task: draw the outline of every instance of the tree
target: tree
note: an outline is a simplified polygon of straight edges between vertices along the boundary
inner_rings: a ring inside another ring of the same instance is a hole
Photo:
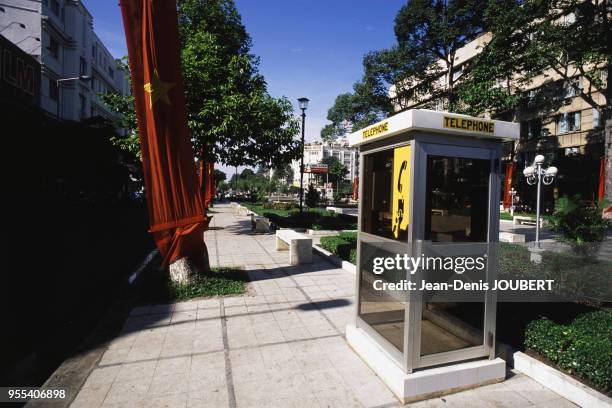
[[[125,135],[117,134],[111,137],[111,142],[122,149],[129,152],[139,158],[141,157],[139,138],[137,128],[137,122],[134,104],[134,97],[131,95],[123,95],[115,93],[104,93],[98,95],[109,108],[112,112],[116,113],[119,119],[115,125],[120,128],[125,129],[129,132]],[[127,62],[127,57],[124,57],[118,64],[126,75],[128,81],[131,85],[129,65]]]
[[[187,103],[188,123],[191,130],[195,157],[223,163],[232,166],[265,164],[270,162],[287,163],[298,156],[300,143],[295,137],[299,132],[299,122],[293,115],[292,104],[285,98],[273,98],[268,94],[265,79],[258,72],[259,59],[250,53],[251,41],[232,0],[178,0],[178,8],[182,69]],[[133,137],[122,140],[125,148],[138,150],[138,145],[132,97],[106,96],[104,101],[115,111],[124,115],[123,125],[132,130]]]
[[[275,99],[268,95],[264,78],[258,72],[259,59],[250,54],[251,41],[232,0],[178,0],[184,82],[186,87],[189,123],[193,134],[195,152],[210,152],[216,160],[231,165],[253,165],[275,162],[289,162],[299,154],[299,142],[294,137],[299,131],[299,122],[294,118],[292,104],[285,98]]]
[[[459,91],[461,97],[465,102],[468,113],[479,114],[485,111],[504,112],[517,106],[524,90],[529,88],[535,78],[543,75],[548,88],[555,84],[557,89],[562,88],[581,98],[605,117],[610,116],[605,111],[612,101],[605,77],[609,78],[612,65],[611,38],[612,16],[606,1],[550,0],[529,0],[521,3],[509,0],[491,0],[486,10],[486,21],[491,33],[491,38],[475,61]],[[553,98],[544,86],[537,105],[561,103],[561,98]],[[606,103],[598,102],[595,93],[603,94]],[[583,85],[575,79],[579,77],[585,78]]]
[[[327,119],[333,123],[324,126],[321,132],[321,137],[324,141],[331,142],[338,138],[343,136],[348,133],[367,126],[376,122],[386,117],[388,113],[392,111],[391,106],[387,103],[388,99],[385,95],[384,99],[373,93],[372,89],[363,82],[358,82],[353,87],[353,93],[346,93],[342,94],[337,97],[333,106],[328,110]]]
[[[353,86],[353,92],[339,95],[328,113],[328,118],[332,123],[324,127],[321,133],[323,139],[329,141],[350,132],[377,122],[393,112],[406,109],[410,105],[420,105],[426,107],[436,100],[444,100],[450,110],[457,108],[458,100],[455,84],[458,78],[453,73],[455,69],[455,57],[456,51],[483,31],[486,0],[411,0],[401,8],[395,19],[396,45],[388,49],[371,52],[365,55],[363,60],[364,70],[363,78]]]
[[[320,199],[319,191],[311,184],[309,184],[305,197],[305,204],[310,208],[315,208],[317,205]]]
[[[255,173],[252,169],[246,168],[240,174],[240,179],[247,179],[252,176],[256,174]]]
[[[404,95],[402,91],[397,93],[396,98],[400,101],[407,97],[411,98],[418,97],[424,91],[434,99],[441,98],[448,103],[449,110],[454,110],[457,100],[455,84],[459,77],[455,73],[455,57],[457,50],[483,32],[484,26],[484,11],[487,4],[486,0],[412,0],[400,10],[395,20],[395,32],[398,42],[397,52],[401,60],[415,61],[409,65],[410,79],[418,84],[417,92],[410,92],[411,87],[406,90],[410,93]],[[446,76],[445,81],[439,80],[442,75]],[[445,85],[439,85],[441,81]]]
[[[225,172],[222,171],[217,169],[214,169],[214,175],[215,185],[218,187],[221,183],[225,181],[227,177],[225,173]]]
[[[348,168],[343,164],[335,157],[330,156],[322,159],[322,164],[327,164],[328,168],[328,174],[331,182],[335,184],[337,188],[341,182],[345,179],[344,178],[348,172]]]

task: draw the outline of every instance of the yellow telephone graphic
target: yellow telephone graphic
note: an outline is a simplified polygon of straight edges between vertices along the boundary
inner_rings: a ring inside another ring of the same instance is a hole
[[[408,207],[409,203],[410,181],[410,146],[407,146],[394,149],[393,175],[392,218],[392,230],[394,238],[398,238],[400,230],[407,230],[409,223],[409,214]]]

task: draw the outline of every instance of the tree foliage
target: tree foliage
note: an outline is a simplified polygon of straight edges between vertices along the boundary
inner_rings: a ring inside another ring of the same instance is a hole
[[[341,183],[348,172],[349,171],[346,165],[342,164],[336,157],[330,156],[322,159],[322,164],[327,164],[328,168],[329,180],[337,186]]]
[[[294,118],[292,104],[285,98],[273,98],[268,94],[265,80],[258,70],[259,59],[250,53],[251,41],[232,0],[178,0],[178,7],[182,70],[187,103],[188,124],[191,130],[194,155],[199,158],[211,159],[231,166],[289,162],[299,154],[299,142],[293,138],[299,131],[299,122]],[[109,96],[104,100],[115,111],[124,113],[124,124],[135,130],[132,97]],[[125,140],[131,149],[135,148],[134,137]]]
[[[449,74],[444,82],[445,72],[454,72],[456,51],[483,31],[484,22],[484,12],[487,0],[412,0],[402,7],[395,18],[395,31],[397,42],[392,48],[367,53],[363,59],[364,73],[362,80],[356,83],[352,93],[339,95],[328,113],[328,119],[332,122],[323,129],[321,135],[324,140],[331,140],[346,133],[375,123],[394,111],[406,109],[409,104],[420,104],[426,107],[431,100],[444,99],[451,110],[457,103],[455,84],[456,78]]]
[[[549,0],[531,0],[519,2],[511,0],[490,0],[486,12],[486,21],[491,33],[491,38],[476,59],[458,93],[463,101],[466,113],[479,114],[485,111],[504,112],[517,106],[524,91],[532,86],[534,79],[543,75],[545,84],[538,92],[545,94],[552,85],[570,90],[594,108],[601,109],[602,105],[611,106],[610,90],[606,83],[603,67],[609,72],[612,61],[610,46],[612,42],[610,9],[607,1]],[[538,106],[556,102],[549,94],[539,97]],[[594,93],[602,93],[605,97],[605,104],[598,103]],[[574,79],[579,76],[587,80],[585,86]]]

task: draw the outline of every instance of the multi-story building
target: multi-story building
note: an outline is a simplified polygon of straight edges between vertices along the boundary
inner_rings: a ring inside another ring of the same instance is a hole
[[[95,33],[93,27],[93,18],[80,0],[2,0],[0,4],[0,33],[23,50],[37,59],[41,65],[40,96],[40,107],[62,119],[77,121],[94,116],[102,116],[112,120],[116,118],[97,95],[101,93],[114,92],[127,95],[130,91],[126,74]]]
[[[317,141],[304,144],[304,165],[305,167],[318,165],[324,163],[324,159],[331,157],[335,157],[338,161],[346,166],[348,171],[345,177],[345,181],[352,181],[358,174],[358,153],[356,149],[349,148],[347,141],[342,139],[336,142],[328,143]],[[291,166],[293,170],[294,178],[293,183],[296,187],[300,185],[300,159],[292,162]],[[324,177],[316,179],[315,173],[306,172],[304,175],[304,183],[306,186],[311,183],[315,183],[320,180],[324,181]]]
[[[559,176],[552,191],[550,191],[547,209],[551,210],[552,196],[581,194],[584,199],[597,200],[601,161],[604,155],[604,127],[598,110],[582,98],[571,84],[565,82],[557,73],[551,69],[534,78],[527,86],[514,90],[522,96],[522,102],[512,111],[492,114],[496,118],[519,122],[521,126],[521,138],[516,142],[511,142],[505,146],[504,159],[505,163],[514,163],[519,170],[532,163],[537,154],[544,154],[548,165],[553,164],[560,169]],[[457,84],[472,60],[483,48],[490,39],[490,33],[484,33],[456,51],[453,72],[442,72],[437,85],[443,89],[449,82],[449,77]],[[407,100],[398,101],[395,106],[397,111],[414,108],[425,108],[435,110],[447,110],[447,101],[424,94],[417,95],[409,93],[412,97]],[[572,78],[573,84],[586,90],[590,85],[588,79],[579,75]],[[592,97],[601,107],[605,107],[605,96],[599,93],[593,93]],[[600,74],[605,83],[607,71],[601,67],[593,67],[592,70]],[[522,196],[526,199],[532,194],[534,189],[524,189]],[[390,94],[392,98],[396,96],[395,88],[391,87]],[[484,117],[490,117],[491,113],[485,113]],[[440,67],[446,66],[440,62]]]

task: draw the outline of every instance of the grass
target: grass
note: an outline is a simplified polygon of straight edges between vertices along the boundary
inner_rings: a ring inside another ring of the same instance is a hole
[[[170,293],[174,300],[183,300],[202,297],[222,296],[244,294],[246,285],[246,277],[245,272],[234,268],[226,267],[220,267],[218,268],[212,268],[211,274],[201,275],[197,276],[193,282],[188,284],[178,284],[171,282],[168,283]]]
[[[179,300],[184,300],[201,297],[206,297],[236,295],[245,293],[248,276],[246,272],[237,268],[231,267],[214,267],[209,274],[201,274],[196,277],[192,283],[186,284],[178,284],[170,281],[167,271],[156,271],[145,277],[144,278],[140,288],[140,295],[141,301],[148,302],[165,302]]]

